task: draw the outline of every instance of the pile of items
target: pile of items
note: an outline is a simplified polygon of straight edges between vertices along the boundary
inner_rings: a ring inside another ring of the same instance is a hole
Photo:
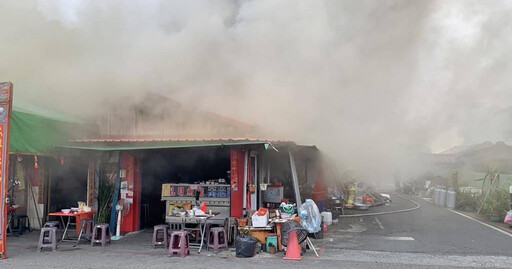
[[[270,210],[266,208],[261,208],[257,211],[249,214],[250,218],[244,218],[238,219],[239,230],[239,234],[236,239],[236,253],[237,257],[251,257],[263,251],[273,254],[285,250],[286,246],[286,254],[285,259],[294,260],[302,260],[300,244],[308,244],[311,249],[315,250],[308,236],[321,232],[321,216],[317,206],[313,201],[308,199],[297,211],[295,204],[282,203],[277,210]]]

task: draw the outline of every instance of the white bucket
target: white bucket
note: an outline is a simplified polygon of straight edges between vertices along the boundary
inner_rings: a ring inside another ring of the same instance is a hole
[[[321,215],[323,218],[323,220],[324,224],[328,225],[332,225],[332,213],[330,212],[322,212]]]

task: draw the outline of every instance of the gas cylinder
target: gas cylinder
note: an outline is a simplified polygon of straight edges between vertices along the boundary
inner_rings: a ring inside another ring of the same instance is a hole
[[[451,189],[447,191],[446,196],[446,207],[451,208],[449,209],[454,209],[456,204],[456,194],[454,190],[452,189]]]

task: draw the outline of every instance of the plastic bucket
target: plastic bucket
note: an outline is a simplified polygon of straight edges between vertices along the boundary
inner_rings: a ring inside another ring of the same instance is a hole
[[[327,225],[332,225],[332,213],[330,212],[322,212],[321,215],[323,219],[323,222]]]

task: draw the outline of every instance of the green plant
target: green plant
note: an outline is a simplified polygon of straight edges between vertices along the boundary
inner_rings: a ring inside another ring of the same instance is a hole
[[[98,192],[98,208],[97,223],[110,223],[111,212],[114,193],[114,189],[115,185],[114,186],[113,175],[111,178],[105,177],[100,177]]]
[[[482,199],[481,193],[461,192],[459,191],[456,196],[456,209],[461,210],[473,211],[477,211],[481,203]]]
[[[482,209],[482,213],[487,215],[503,217],[507,213],[509,209],[509,197],[508,191],[504,188],[496,188],[490,192],[487,198],[484,202]]]
[[[251,231],[249,227],[247,226],[243,226],[239,228],[239,230],[240,234],[245,236],[249,236],[251,235]]]

